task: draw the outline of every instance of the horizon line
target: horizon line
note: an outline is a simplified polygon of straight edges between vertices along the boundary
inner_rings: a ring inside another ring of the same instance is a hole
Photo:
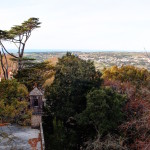
[[[144,53],[149,52],[150,52],[150,50],[121,50],[115,49],[117,50],[113,49],[110,50],[108,49],[103,50],[105,49],[25,49],[25,53],[28,52],[67,52],[71,51],[72,53],[72,51],[77,52],[146,52]],[[17,53],[17,49],[7,49],[11,52],[12,54],[12,52]]]

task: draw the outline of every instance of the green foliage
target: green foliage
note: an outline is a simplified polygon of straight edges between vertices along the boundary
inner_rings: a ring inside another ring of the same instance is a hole
[[[0,83],[0,100],[4,99],[2,100],[4,100],[6,104],[11,104],[15,99],[20,100],[24,100],[26,99],[28,95],[28,91],[26,87],[23,85],[19,83],[15,80],[2,80]]]
[[[27,101],[28,92],[27,88],[23,85],[19,83],[15,80],[2,80],[0,83],[0,118],[2,122],[14,122],[23,125],[29,125],[30,123],[31,111],[28,110],[28,99]]]
[[[16,25],[12,27],[9,31],[2,31],[1,29],[0,34],[1,40],[3,37],[4,41],[5,39],[9,40],[7,39],[12,39],[12,41],[15,37],[24,35],[24,37],[26,33],[26,35],[30,33],[31,33],[31,31],[35,29],[41,27],[38,25],[42,24],[40,23],[38,18],[30,18],[26,21],[25,21],[20,25]]]
[[[46,92],[47,104],[52,108],[50,108],[55,117],[61,119],[59,120],[67,121],[69,117],[73,116],[77,113],[79,113],[83,111],[86,107],[86,95],[89,90],[93,87],[98,87],[101,85],[101,81],[100,76],[101,78],[101,73],[96,71],[94,66],[92,62],[89,61],[87,62],[79,58],[74,56],[69,53],[66,53],[68,54],[60,59],[59,59],[58,63],[56,66],[56,73],[54,81],[52,85],[46,88]]]
[[[7,31],[0,30],[0,40],[5,39],[9,38],[8,37],[8,35]]]
[[[93,125],[93,126],[99,135],[104,135],[102,134],[107,133],[116,129],[123,119],[123,115],[124,116],[122,111],[123,105],[125,102],[125,97],[115,92],[111,89],[109,88],[105,88],[107,89],[98,89],[90,91],[87,96],[87,106],[86,108],[81,114],[77,115],[77,119],[78,123],[82,125],[86,125],[90,124]]]
[[[77,131],[76,133],[76,130],[69,128],[71,129],[66,129],[66,127],[64,126],[62,121],[58,120],[55,118],[51,119],[53,118],[48,117],[47,120],[48,118],[47,122],[44,118],[44,125],[43,123],[44,132],[45,144],[46,150],[77,150],[79,146],[80,141],[79,140],[79,136]],[[52,123],[51,125],[48,123]]]
[[[3,54],[7,53],[8,54],[10,55],[17,60],[18,66],[18,70],[21,70],[23,67],[24,60],[23,59],[24,52],[26,44],[26,43],[30,37],[33,30],[40,27],[41,21],[40,23],[38,18],[30,18],[26,21],[25,21],[20,25],[16,25],[12,27],[9,31],[6,31],[0,30],[0,46],[1,44]],[[3,41],[9,41],[13,43],[17,47],[18,51],[18,56],[15,55],[9,52],[5,46],[4,47]],[[1,55],[1,50],[0,53]],[[1,62],[2,64],[2,61]]]
[[[28,66],[24,67],[24,69],[18,71],[14,77],[21,83],[25,85],[26,85],[26,86],[29,90],[33,90],[32,89],[35,83],[39,86],[37,87],[42,87],[42,86],[48,78],[52,77],[54,75],[53,68],[50,64],[46,62],[41,62],[43,63],[37,63],[33,64],[33,63],[29,65],[28,63]]]
[[[39,24],[40,26],[41,22],[39,22],[39,18],[30,18],[26,21],[25,21],[20,25],[16,25],[12,27],[9,31],[6,31],[0,30],[0,40],[9,40],[17,43],[21,41],[20,40],[22,41],[24,36],[28,37],[27,38],[25,42],[27,41],[32,31],[33,30],[40,27]],[[19,40],[14,38],[19,37]]]
[[[94,66],[92,62],[88,61],[85,61],[69,53],[67,53],[67,55],[60,58],[56,66],[55,72],[55,78],[51,86],[47,86],[46,88],[45,95],[47,99],[46,115],[51,116],[52,116],[52,121],[55,117],[56,118],[57,122],[52,124],[54,131],[53,133],[47,132],[48,128],[49,127],[45,128],[45,132],[47,139],[48,140],[52,142],[50,148],[51,149],[57,149],[76,150],[80,148],[80,143],[82,143],[80,135],[81,135],[82,130],[77,127],[76,126],[75,115],[80,113],[84,110],[86,109],[86,95],[93,87],[95,88],[99,88],[101,84],[102,80],[101,79],[101,73],[96,71]],[[47,124],[51,121],[49,120],[46,121],[44,121],[46,125]],[[58,146],[60,145],[61,147]]]
[[[4,100],[0,100],[0,120],[3,122],[16,123],[22,125],[30,125],[31,111],[28,110],[28,102],[26,101],[18,101],[17,99],[13,99],[15,100],[10,104],[7,104]]]
[[[54,119],[53,122],[53,131],[52,133],[54,134],[49,134],[49,132],[45,132],[44,134],[46,142],[46,149],[55,150],[59,150],[64,149],[64,147],[65,143],[64,145],[65,139],[65,132],[64,134],[65,130],[63,124],[59,121],[57,124],[56,119]]]
[[[10,58],[11,61],[16,64],[18,63],[18,60],[22,62],[22,69],[25,68],[33,66],[33,65],[38,64],[34,61],[36,60],[33,58],[24,57],[20,58],[12,58],[14,57]]]

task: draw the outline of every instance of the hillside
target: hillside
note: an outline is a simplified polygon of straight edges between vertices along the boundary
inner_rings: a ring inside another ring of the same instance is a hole
[[[12,57],[8,55],[6,56],[7,58],[8,63],[9,71],[14,72],[17,68],[17,64],[11,60]],[[2,72],[1,63],[0,66],[0,75]]]

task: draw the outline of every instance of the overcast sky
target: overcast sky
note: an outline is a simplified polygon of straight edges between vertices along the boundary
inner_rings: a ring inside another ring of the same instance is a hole
[[[150,0],[0,0],[0,29],[10,29],[10,27],[14,25],[18,25],[24,21],[31,17],[38,17],[42,23],[40,28],[34,31],[26,46],[27,49],[73,49],[116,50],[142,50],[145,48],[150,51]]]

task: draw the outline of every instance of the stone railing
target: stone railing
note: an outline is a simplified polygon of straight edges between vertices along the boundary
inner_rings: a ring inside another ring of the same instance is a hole
[[[45,150],[45,145],[44,136],[42,123],[40,123],[40,128],[41,140],[41,150]]]

